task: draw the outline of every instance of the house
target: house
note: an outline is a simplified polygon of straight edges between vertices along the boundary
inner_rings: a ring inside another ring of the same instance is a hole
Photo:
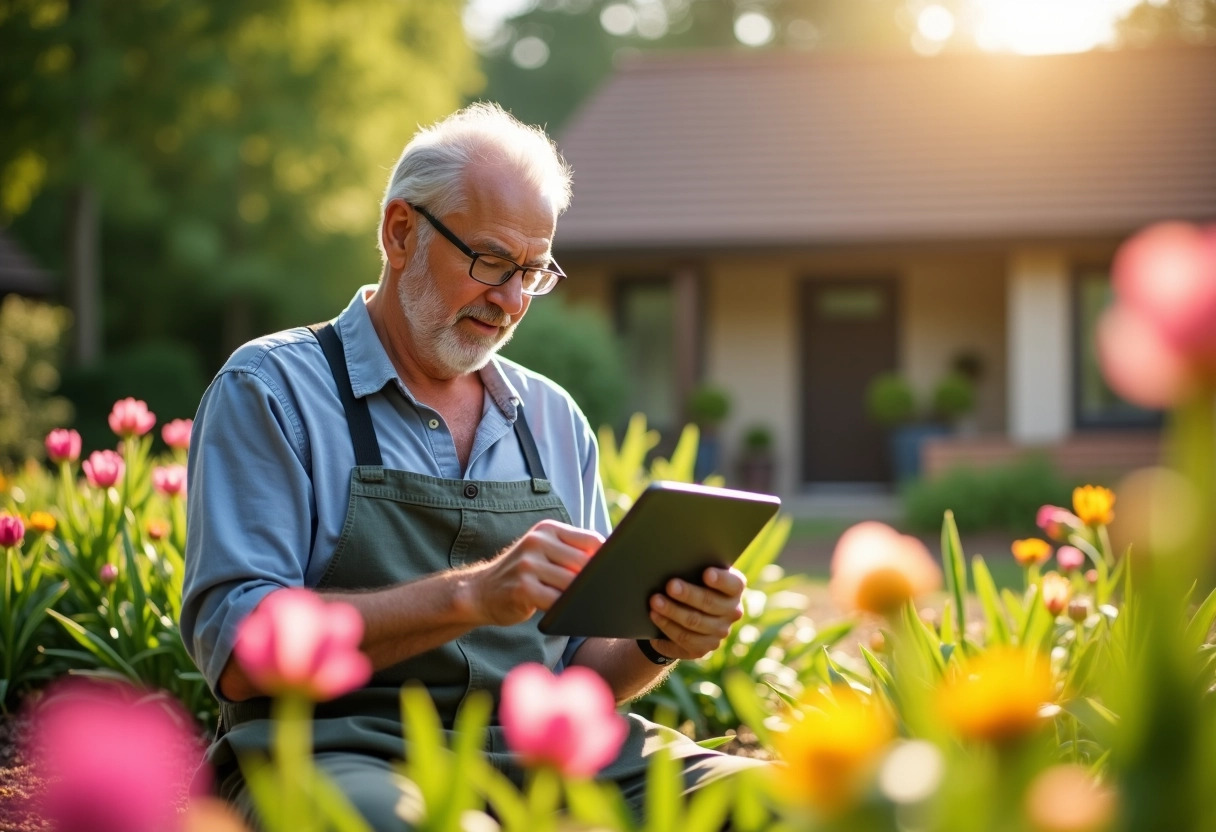
[[[1121,239],[1159,219],[1216,220],[1216,49],[1195,47],[1028,57],[963,53],[923,57],[754,53],[646,55],[626,61],[571,121],[558,143],[575,172],[573,204],[558,226],[556,254],[571,278],[560,290],[572,301],[594,304],[612,316],[628,348],[638,407],[660,425],[679,425],[686,396],[701,382],[729,390],[734,404],[722,436],[730,459],[749,425],[766,425],[775,437],[779,467],[776,491],[792,495],[821,484],[886,483],[892,478],[885,434],[866,417],[865,390],[876,373],[898,371],[925,397],[960,360],[978,369],[976,407],[965,434],[928,444],[921,460],[930,472],[961,461],[997,462],[1032,446],[1049,452],[1067,469],[1141,464],[1155,457],[1161,415],[1137,410],[1112,395],[1101,379],[1091,347],[1095,319],[1108,299],[1110,262]]]

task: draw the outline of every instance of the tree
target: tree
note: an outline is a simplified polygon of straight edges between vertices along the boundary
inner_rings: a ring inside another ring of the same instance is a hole
[[[78,241],[97,235],[105,342],[116,350],[152,342],[184,343],[198,352],[208,373],[241,340],[278,325],[308,323],[331,314],[358,284],[378,275],[375,234],[380,192],[394,159],[417,126],[452,111],[482,83],[463,34],[457,0],[77,0],[13,0],[0,6],[0,197],[0,221],[45,264],[63,275],[74,259],[68,231],[74,221]]]

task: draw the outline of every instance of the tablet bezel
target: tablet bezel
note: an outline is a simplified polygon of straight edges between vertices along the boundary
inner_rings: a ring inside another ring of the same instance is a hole
[[[644,491],[597,552],[538,623],[545,634],[597,637],[632,638],[658,638],[662,635],[649,617],[649,595],[661,591],[669,579],[679,577],[699,585],[705,567],[732,565],[778,511],[781,499],[772,495],[684,483],[656,481]]]

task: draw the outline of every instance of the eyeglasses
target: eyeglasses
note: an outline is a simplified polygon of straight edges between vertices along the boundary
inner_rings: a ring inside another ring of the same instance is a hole
[[[555,260],[550,259],[549,268],[526,267],[500,255],[474,251],[441,222],[421,206],[411,204],[439,233],[471,259],[469,276],[476,281],[485,285],[496,286],[504,284],[512,278],[516,272],[522,272],[522,289],[525,294],[534,296],[548,293],[567,277]]]

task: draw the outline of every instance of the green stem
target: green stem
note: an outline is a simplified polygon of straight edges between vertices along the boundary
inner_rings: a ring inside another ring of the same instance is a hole
[[[284,829],[306,830],[314,827],[315,813],[309,811],[312,798],[312,703],[306,698],[297,694],[288,694],[274,700],[272,710],[274,762],[278,770],[280,782],[280,798],[283,809]]]

